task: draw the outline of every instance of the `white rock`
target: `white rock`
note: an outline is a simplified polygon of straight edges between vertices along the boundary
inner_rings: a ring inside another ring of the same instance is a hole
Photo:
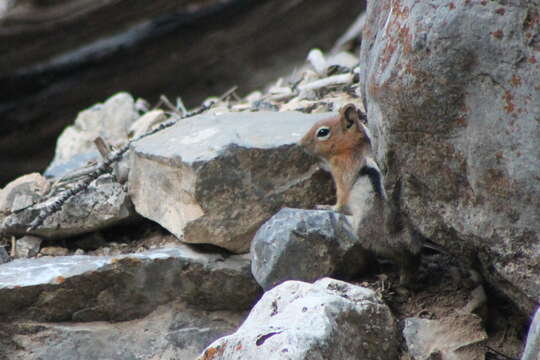
[[[308,359],[312,360],[335,359],[345,360],[362,359],[397,359],[398,345],[393,317],[388,307],[378,299],[372,290],[332,279],[326,278],[312,284],[296,281],[288,281],[267,292],[252,310],[243,324],[234,334],[221,338],[210,345],[198,359],[228,360],[253,359]]]
[[[167,119],[165,113],[161,110],[153,110],[146,113],[129,126],[128,135],[131,138],[136,138],[150,131],[163,122]]]
[[[128,140],[128,130],[132,124],[139,116],[134,103],[134,99],[128,93],[119,93],[109,98],[105,103],[95,105],[90,108],[79,113],[73,125],[66,128],[62,133],[58,139],[54,158],[47,171],[47,172],[56,177],[63,175],[54,169],[66,163],[75,156],[88,153],[93,153],[92,158],[97,159],[99,155],[95,151],[94,139],[100,136],[109,144],[115,146],[120,146],[126,144]],[[62,169],[63,173],[71,169]]]
[[[312,49],[309,53],[307,59],[309,61],[313,68],[319,75],[324,76],[328,65],[322,52],[318,49]]]
[[[356,66],[358,65],[359,61],[358,57],[357,57],[352,54],[348,52],[340,52],[338,53],[333,55],[329,57],[327,61],[330,66],[333,65],[338,65],[344,67],[346,67],[352,69]]]

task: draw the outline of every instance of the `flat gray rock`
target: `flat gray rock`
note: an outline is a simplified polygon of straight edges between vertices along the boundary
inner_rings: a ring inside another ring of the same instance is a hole
[[[540,99],[540,57],[538,53],[540,22],[531,20],[538,11],[538,2],[458,1],[381,0],[368,2],[367,15],[360,57],[362,91],[372,134],[377,137],[376,150],[381,164],[387,164],[387,184],[391,189],[399,177],[403,182],[402,205],[413,226],[426,237],[443,246],[464,261],[475,259],[487,281],[516,304],[524,314],[529,314],[536,308],[540,293],[540,183],[539,179]]]
[[[247,252],[253,236],[262,223],[284,206],[308,208],[318,203],[331,203],[333,195],[332,183],[329,175],[320,170],[315,159],[304,153],[296,143],[313,123],[331,114],[308,115],[295,112],[259,112],[255,113],[230,113],[218,116],[202,115],[182,120],[172,127],[133,144],[130,160],[129,192],[138,213],[160,224],[187,243],[210,243],[238,253]]]
[[[286,280],[297,280],[311,282],[327,276],[343,278],[348,278],[359,273],[368,264],[368,254],[362,247],[358,238],[354,233],[347,219],[344,215],[332,211],[320,210],[308,210],[284,208],[265,223],[257,232],[251,244],[252,272],[258,283],[266,290]]]
[[[34,219],[39,215],[43,208],[53,203],[58,198],[58,194],[51,197],[44,201],[12,213],[6,217],[0,227],[6,234],[19,235],[30,234],[51,239],[63,238],[94,231],[128,220],[135,215],[132,204],[126,191],[122,185],[115,181],[113,176],[105,174],[90,183],[87,189],[72,197],[66,201],[59,211],[46,218],[42,225],[31,231],[26,231]]]
[[[88,360],[127,359],[191,360],[195,358],[204,348],[217,339],[233,332],[243,319],[242,313],[223,311],[209,312],[192,308],[181,303],[174,303],[161,306],[144,318],[120,323],[99,322],[83,323],[47,323],[17,322],[3,328],[2,337],[0,341],[1,353],[6,359],[33,360],[83,359]]]
[[[161,304],[178,299],[205,309],[213,310],[224,309],[246,309],[258,298],[260,289],[250,274],[250,262],[247,256],[236,255],[225,258],[221,255],[197,252],[185,245],[179,247],[154,250],[135,254],[115,256],[85,256],[43,257],[35,259],[20,259],[0,266],[0,315],[10,319],[29,319],[43,321],[65,321],[126,320],[144,316]]]
[[[296,281],[288,281],[267,292],[251,311],[246,320],[234,334],[221,338],[210,345],[198,359],[226,360],[262,359],[317,360],[338,359],[342,360],[365,359],[398,359],[398,343],[394,320],[389,309],[376,295],[372,290],[328,278],[324,278],[312,284]]]

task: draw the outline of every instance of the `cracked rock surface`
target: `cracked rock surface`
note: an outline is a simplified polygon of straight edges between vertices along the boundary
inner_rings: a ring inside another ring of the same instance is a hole
[[[362,68],[360,81],[371,132],[377,137],[376,150],[381,164],[386,164],[390,188],[400,177],[404,185],[402,195],[403,209],[413,225],[426,237],[448,248],[459,258],[479,265],[486,280],[509,298],[526,314],[532,313],[540,297],[540,214],[539,210],[540,188],[539,173],[540,99],[539,6],[535,1],[519,2],[466,1],[462,2],[398,0],[369,1],[360,57]]]

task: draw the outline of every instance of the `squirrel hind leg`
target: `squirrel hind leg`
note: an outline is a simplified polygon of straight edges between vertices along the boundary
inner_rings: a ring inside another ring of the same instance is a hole
[[[411,289],[416,288],[416,284],[417,276],[421,261],[421,257],[420,254],[414,254],[407,251],[401,254],[399,263],[400,279],[399,283],[401,287],[405,287]]]

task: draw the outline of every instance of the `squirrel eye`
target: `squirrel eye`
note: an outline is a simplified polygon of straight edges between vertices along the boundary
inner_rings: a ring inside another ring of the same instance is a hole
[[[322,126],[324,127],[321,127],[316,131],[316,135],[319,140],[325,140],[329,138],[331,131],[330,133],[330,128],[326,126]]]

